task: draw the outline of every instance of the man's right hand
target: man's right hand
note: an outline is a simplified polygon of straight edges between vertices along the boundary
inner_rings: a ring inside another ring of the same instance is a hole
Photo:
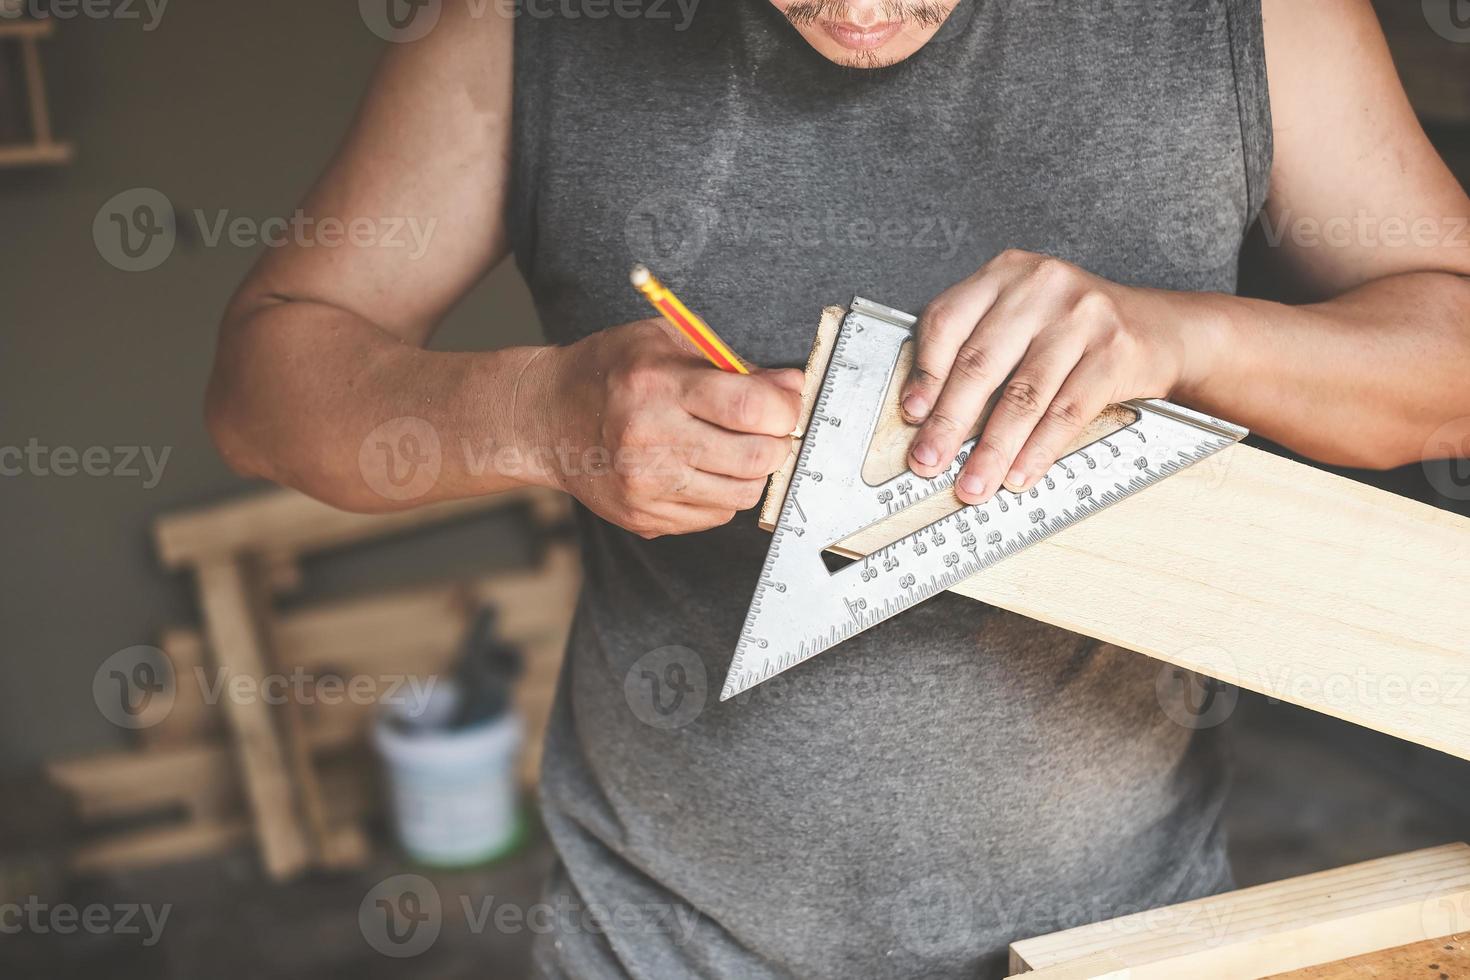
[[[551,465],[546,477],[603,518],[645,538],[700,531],[727,523],[739,511],[758,505],[767,477],[785,461],[799,417],[802,372],[795,369],[761,370],[747,376],[724,372],[710,365],[666,322],[653,318],[605,330],[567,347],[547,349],[549,364],[528,366],[526,381],[538,389],[530,398],[524,388],[517,400],[515,431],[539,444],[532,451]]]

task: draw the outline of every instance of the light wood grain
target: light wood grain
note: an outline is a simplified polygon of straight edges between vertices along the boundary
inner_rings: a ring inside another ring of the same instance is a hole
[[[1248,447],[1237,445],[1159,483],[953,587],[959,594],[1157,658],[1168,663],[1470,760],[1470,520]],[[848,556],[863,556],[958,509],[953,492],[941,492],[834,547]],[[763,526],[773,527],[795,456],[772,481],[762,513]],[[828,312],[821,331],[834,331],[841,317]],[[826,370],[823,356],[809,365],[809,375]],[[831,349],[820,331],[814,350]],[[823,656],[842,656],[840,647]]]
[[[272,555],[276,561],[329,548],[383,537],[477,513],[527,503],[540,524],[550,524],[570,513],[566,496],[537,488],[520,488],[482,497],[464,499],[390,514],[361,514],[342,511],[291,490],[277,489],[224,503],[159,518],[154,527],[155,543],[164,565],[175,568],[241,552]]]
[[[272,647],[277,673],[289,678],[299,673],[309,681],[364,685],[370,693],[410,697],[409,683],[423,684],[452,669],[475,607],[485,603],[497,609],[497,629],[501,638],[524,652],[524,673],[515,686],[515,703],[525,725],[526,741],[519,768],[524,786],[533,786],[539,766],[540,750],[581,580],[580,561],[574,546],[559,542],[548,549],[540,567],[490,575],[474,581],[393,591],[302,606],[275,616]],[[207,741],[222,730],[220,708],[206,699],[219,679],[206,664],[210,650],[197,631],[178,628],[166,631],[163,645],[174,666],[175,696],[168,714],[140,730],[149,746],[177,746]],[[332,697],[313,697],[301,712],[306,742],[316,754],[363,741],[378,707],[360,695],[347,696],[339,690]]]
[[[1470,980],[1470,946],[1464,936],[1446,936],[1373,952],[1323,965],[1314,966],[1275,975],[1269,980],[1416,980]]]
[[[80,821],[91,830],[70,852],[68,865],[77,872],[100,872],[157,865],[216,853],[251,841],[253,827],[230,750],[219,741],[182,747],[158,747],[143,751],[121,751],[46,763],[47,780],[68,792]],[[341,753],[319,768],[331,826],[349,827],[377,809],[379,796],[372,789],[372,768],[360,754]],[[353,845],[351,835],[337,835],[333,846]]]
[[[311,858],[311,848],[297,809],[296,794],[287,767],[287,750],[275,725],[269,705],[259,697],[223,698],[223,712],[234,740],[238,765],[254,821],[255,832],[265,869],[275,880],[288,877],[304,869]],[[223,559],[204,562],[197,570],[201,603],[208,628],[209,642],[219,668],[245,677],[264,678],[269,673],[268,656],[253,611],[249,581],[239,562]]]
[[[1011,973],[1033,980],[1178,980],[1250,980],[1445,935],[1470,927],[1470,846],[1458,843],[1366,862],[1100,922],[1011,944]]]

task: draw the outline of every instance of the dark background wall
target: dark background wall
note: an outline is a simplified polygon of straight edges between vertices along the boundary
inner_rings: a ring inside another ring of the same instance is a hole
[[[194,208],[260,220],[290,213],[342,135],[381,47],[351,2],[268,0],[235,3],[174,1],[151,32],[139,21],[72,19],[42,46],[58,135],[77,144],[76,162],[60,169],[0,170],[0,446],[141,446],[170,452],[161,482],[145,490],[142,478],[38,475],[0,477],[0,665],[0,773],[40,760],[124,744],[126,733],[105,722],[91,701],[92,674],[107,655],[135,644],[156,643],[159,626],[196,620],[187,584],[159,568],[147,533],[152,515],[246,491],[247,485],[224,468],[206,438],[200,407],[219,314],[256,252],[188,234]],[[92,225],[99,208],[114,195],[136,187],[155,188],[170,199],[185,224],[172,256],[151,272],[126,273],[107,263],[93,243]],[[540,333],[517,274],[507,267],[492,275],[454,314],[435,344],[464,349],[535,341]],[[415,541],[393,562],[371,564],[405,576],[478,561],[499,542],[494,526]]]

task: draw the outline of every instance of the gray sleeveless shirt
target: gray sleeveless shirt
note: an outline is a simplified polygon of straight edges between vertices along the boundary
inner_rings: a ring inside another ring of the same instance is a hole
[[[1220,731],[1194,724],[1157,662],[958,597],[940,596],[725,704],[716,699],[769,540],[749,512],[708,533],[646,541],[581,511],[579,521],[587,573],[546,749],[541,789],[545,821],[560,859],[548,893],[556,925],[537,945],[537,968],[548,977],[949,978],[1003,975],[1007,942],[1210,892],[1229,885],[1220,817],[1226,777]],[[839,68],[812,51],[766,0],[704,0],[688,18],[673,0],[620,0],[607,6],[527,4],[517,21],[513,185],[509,217],[516,256],[551,340],[562,344],[651,313],[626,282],[631,263],[647,261],[747,359],[769,366],[802,364],[823,306],[860,295],[913,312],[1007,246],[1053,254],[1118,282],[1181,290],[1233,291],[1236,251],[1265,194],[1271,146],[1258,0],[963,0],[934,40],[906,62],[874,72]]]

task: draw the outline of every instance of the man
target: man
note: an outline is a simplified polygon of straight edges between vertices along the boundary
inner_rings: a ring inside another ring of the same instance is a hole
[[[1382,468],[1420,459],[1432,434],[1470,437],[1470,258],[1467,198],[1429,146],[1405,100],[1367,0],[1113,0],[1109,2],[721,0],[678,22],[663,3],[619,4],[604,18],[530,5],[515,19],[461,0],[446,0],[431,32],[389,51],[347,140],[304,206],[313,215],[438,221],[423,259],[393,248],[279,249],[265,256],[229,306],[207,405],[212,432],[230,463],[348,509],[381,510],[539,483],[577,497],[587,576],[547,746],[541,789],[546,822],[560,859],[549,887],[560,925],[536,950],[539,971],[553,977],[968,977],[1001,974],[1007,941],[1230,887],[1219,818],[1226,779],[1218,737],[1168,720],[1149,660],[962,599],[941,595],[730,703],[698,699],[723,676],[767,543],[749,510],[788,449],[800,374],[820,306],[861,294],[924,314],[903,408],[921,426],[910,463],[924,477],[944,469],[992,390],[1003,396],[956,488],[966,502],[1036,482],[1077,428],[1111,400],[1163,395],[1229,419],[1324,462]],[[553,346],[458,354],[424,350],[437,322],[492,265],[513,251]],[[645,313],[625,274],[646,259],[749,361],[776,368],[744,378],[717,372]],[[434,433],[444,448],[437,478],[407,501],[368,478],[359,452],[407,426]],[[1237,249],[1262,207],[1271,257],[1314,302],[1294,307],[1233,297]],[[699,704],[670,723],[638,698],[679,693]],[[492,468],[460,445],[504,449]],[[672,238],[648,219],[685,221]]]

